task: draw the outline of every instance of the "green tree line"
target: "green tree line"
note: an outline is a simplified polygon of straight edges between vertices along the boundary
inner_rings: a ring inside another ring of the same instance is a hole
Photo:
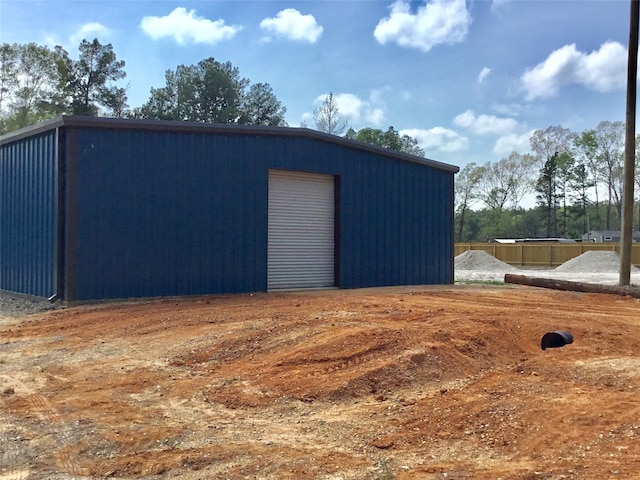
[[[278,99],[268,83],[252,83],[241,75],[239,69],[228,62],[220,62],[213,58],[207,58],[194,65],[180,65],[165,72],[164,86],[152,87],[148,99],[142,106],[130,108],[126,92],[129,85],[121,85],[126,77],[125,62],[118,59],[111,44],[102,45],[97,38],[92,41],[84,40],[79,45],[76,59],[59,45],[53,49],[33,43],[25,44],[3,44],[0,48],[0,135],[63,114],[217,123],[275,126],[286,126],[285,115],[286,109]],[[425,155],[413,138],[400,134],[391,127],[387,131],[365,128],[357,132],[349,128],[346,137],[415,155]],[[328,134],[341,135],[347,127],[347,122],[341,119],[336,100],[331,92],[314,112],[315,128]]]
[[[602,121],[594,128],[577,133],[558,125],[534,131],[530,139],[530,153],[521,154],[514,152],[496,162],[488,162],[483,165],[472,163],[465,166],[455,178],[455,241],[483,241],[496,238],[554,237],[579,238],[589,230],[620,230],[621,219],[625,126],[623,122]],[[637,166],[635,188],[637,193],[640,189],[640,173]],[[640,201],[636,208],[636,230],[640,224]],[[523,209],[523,199],[528,199],[534,206]]]
[[[102,45],[97,38],[92,41],[84,40],[79,45],[77,58],[73,58],[60,45],[53,49],[33,43],[25,44],[3,44],[0,48],[0,133],[6,133],[63,114],[155,119],[280,126],[286,125],[284,118],[286,109],[276,97],[270,85],[263,83],[252,84],[229,62],[222,63],[212,58],[204,59],[196,65],[180,65],[174,70],[166,70],[164,87],[151,88],[149,99],[141,107],[130,108],[126,92],[128,85],[121,86],[126,77],[125,62],[118,59],[111,44]]]

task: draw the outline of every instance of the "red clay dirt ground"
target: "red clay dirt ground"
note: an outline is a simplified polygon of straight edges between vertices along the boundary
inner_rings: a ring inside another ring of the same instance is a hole
[[[0,479],[163,478],[206,479],[640,479],[640,301],[625,297],[555,291],[518,286],[459,285],[202,297],[83,306],[14,318],[0,317]],[[541,351],[541,335],[558,329],[570,331],[576,339],[572,345]]]

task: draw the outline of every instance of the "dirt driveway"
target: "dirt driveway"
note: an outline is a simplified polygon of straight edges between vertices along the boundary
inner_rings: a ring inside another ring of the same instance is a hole
[[[163,478],[212,479],[639,479],[640,465],[640,301],[623,297],[563,292],[513,286],[450,286],[222,296],[79,307],[16,318],[0,318],[0,479]],[[540,338],[546,331],[570,330],[576,342],[563,348],[540,350]]]

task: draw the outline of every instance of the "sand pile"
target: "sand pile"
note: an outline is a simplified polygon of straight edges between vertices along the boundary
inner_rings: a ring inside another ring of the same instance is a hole
[[[620,256],[614,251],[588,251],[564,263],[556,268],[555,271],[560,272],[591,273],[615,273],[619,272],[620,262]],[[631,265],[631,272],[636,273],[640,272],[635,266]]]
[[[518,271],[518,269],[508,264],[497,259],[488,253],[482,250],[468,250],[463,253],[455,257],[455,270],[477,270],[495,273],[511,272]]]

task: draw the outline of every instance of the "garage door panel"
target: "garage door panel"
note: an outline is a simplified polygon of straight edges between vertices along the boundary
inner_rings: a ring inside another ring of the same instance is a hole
[[[334,193],[334,176],[280,171],[269,171],[269,217],[268,240],[268,289],[314,288],[334,286],[334,260],[335,256],[334,239],[335,208]]]

